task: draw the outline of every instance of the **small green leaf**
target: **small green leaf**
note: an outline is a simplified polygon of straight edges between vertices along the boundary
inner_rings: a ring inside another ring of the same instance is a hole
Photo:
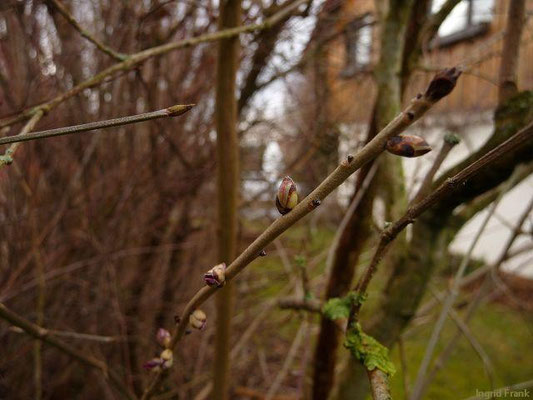
[[[351,305],[360,304],[366,299],[366,295],[360,296],[353,292],[350,292],[348,295],[342,298],[333,298],[329,299],[323,307],[323,313],[328,319],[334,320],[344,318],[348,318],[350,314]]]

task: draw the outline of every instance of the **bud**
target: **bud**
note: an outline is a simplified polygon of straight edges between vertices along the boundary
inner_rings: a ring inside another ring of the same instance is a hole
[[[156,339],[159,344],[164,347],[168,347],[170,343],[171,339],[171,337],[170,332],[163,328],[159,328],[156,335]]]
[[[391,138],[387,141],[386,146],[387,151],[393,154],[404,157],[418,157],[427,153],[432,150],[426,141],[422,138],[418,136],[412,135],[399,135]]]
[[[225,285],[225,276],[226,264],[222,263],[215,266],[204,274],[204,279],[205,283],[209,286],[221,287]]]
[[[462,71],[460,68],[453,67],[455,68],[445,69],[439,72],[435,75],[433,79],[430,83],[425,93],[425,97],[429,99],[434,102],[439,100],[447,95],[455,88],[456,82]]]
[[[144,363],[142,367],[143,367],[143,369],[155,372],[158,372],[161,368],[163,361],[161,358],[153,358],[153,359],[149,361]]]
[[[203,330],[206,326],[207,318],[206,314],[201,310],[197,309],[190,315],[189,320],[190,325],[194,328],[199,330]]]
[[[173,364],[173,354],[172,350],[169,349],[165,349],[160,355],[160,359],[162,360],[161,368],[166,369],[170,368]]]
[[[292,210],[296,206],[298,202],[298,196],[296,184],[294,182],[291,178],[287,176],[282,181],[279,188],[276,198],[276,205],[278,210],[282,215],[286,214]]]

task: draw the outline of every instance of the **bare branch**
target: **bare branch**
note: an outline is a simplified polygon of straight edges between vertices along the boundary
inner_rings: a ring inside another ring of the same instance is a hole
[[[84,354],[78,350],[63,342],[49,334],[48,330],[40,327],[23,318],[8,308],[2,303],[0,303],[0,318],[23,330],[25,332],[36,339],[48,344],[86,365],[99,370],[107,380],[108,379],[115,387],[119,391],[128,399],[134,399],[136,398],[123,384],[117,373],[110,369],[105,362]]]
[[[24,134],[22,132],[18,135],[0,138],[0,145],[35,140],[78,133],[100,129],[104,128],[120,126],[135,123],[161,118],[170,117],[175,117],[184,114],[195,106],[191,104],[189,105],[176,105],[163,109],[151,112],[107,120],[72,126]]]
[[[63,4],[58,1],[60,0],[47,0],[47,2],[59,12],[80,34],[81,36],[85,38],[96,46],[100,50],[104,53],[119,61],[124,61],[127,57],[127,55],[116,52],[108,46],[104,44],[96,38],[90,33],[81,26]]]

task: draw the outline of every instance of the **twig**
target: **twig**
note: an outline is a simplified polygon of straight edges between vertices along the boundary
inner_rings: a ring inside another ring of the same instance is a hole
[[[66,7],[57,0],[47,0],[47,2],[57,10],[80,34],[81,36],[85,38],[96,46],[100,50],[106,54],[119,61],[124,61],[127,57],[127,55],[116,52],[106,45],[97,39],[80,25],[73,16],[66,8]]]
[[[449,178],[429,195],[417,203],[409,207],[405,214],[393,224],[382,231],[380,240],[369,265],[355,288],[360,296],[366,294],[368,286],[379,264],[385,255],[394,239],[401,232],[419,216],[442,199],[447,197],[455,192],[464,182],[490,167],[490,165],[504,155],[509,153],[522,146],[533,138],[533,123],[532,122],[507,140],[474,162],[457,174]],[[356,319],[361,307],[361,303],[359,302],[352,306],[351,319]]]
[[[499,258],[491,265],[491,270],[497,271],[505,260],[507,259],[507,255],[514,242],[518,236],[522,226],[533,208],[533,198],[531,200],[519,219]],[[460,331],[456,333],[449,341],[435,362],[433,367],[426,378],[425,387],[429,384],[438,371],[442,368],[449,358],[454,350],[455,346],[461,335]],[[464,318],[465,324],[471,319],[485,295],[489,291],[491,279],[490,276],[486,276],[483,283],[476,296],[470,305]]]
[[[478,229],[474,238],[467,251],[463,257],[460,265],[455,275],[451,289],[449,294],[444,301],[441,312],[434,327],[425,351],[424,357],[419,368],[410,400],[419,400],[422,396],[424,386],[425,377],[431,361],[434,352],[449,313],[459,293],[460,287],[460,282],[463,277],[471,258],[473,252],[478,242],[501,200],[513,184],[517,174],[513,174],[500,191],[496,200],[492,203],[490,208],[482,223]]]
[[[260,23],[249,24],[234,28],[227,29],[157,46],[133,54],[129,56],[123,61],[115,64],[107,68],[90,78],[82,82],[68,91],[63,93],[44,103],[23,111],[17,115],[0,120],[0,128],[11,125],[33,116],[39,112],[46,113],[68,99],[78,94],[88,88],[95,87],[109,77],[116,74],[129,70],[151,58],[163,55],[172,51],[197,45],[203,43],[212,42],[237,36],[244,33],[248,33],[268,29],[282,20],[300,6],[309,0],[297,0],[296,2],[280,11],[276,14]]]
[[[420,186],[418,191],[414,197],[411,201],[411,204],[414,204],[422,199],[426,195],[428,194],[431,188],[431,185],[435,176],[443,162],[448,155],[452,148],[459,143],[458,137],[452,134],[447,134],[444,138],[442,146],[430,169],[424,178]]]
[[[469,342],[474,350],[480,358],[483,364],[489,378],[491,390],[494,388],[494,382],[495,372],[494,367],[488,355],[479,342],[475,337],[468,326],[461,318],[453,308],[449,310],[449,316],[463,335]],[[445,298],[438,293],[434,288],[430,288],[433,296],[442,304],[444,304]]]
[[[163,109],[151,112],[139,114],[102,121],[93,122],[85,124],[71,126],[42,131],[23,134],[22,132],[18,135],[0,138],[0,145],[34,140],[79,133],[99,129],[120,126],[140,122],[161,118],[170,117],[175,117],[185,113],[194,107],[193,103],[188,105],[176,105]]]
[[[296,356],[301,344],[304,334],[307,329],[307,322],[305,319],[301,324],[298,330],[286,357],[281,369],[276,376],[265,397],[265,400],[272,400],[276,394],[289,371],[291,365],[293,361]]]
[[[322,302],[318,300],[314,299],[309,299],[305,298],[303,299],[290,297],[288,298],[283,298],[278,301],[278,305],[281,309],[302,310],[322,314]]]
[[[315,209],[328,195],[345,181],[350,176],[364,165],[377,157],[384,151],[385,145],[389,138],[397,135],[411,125],[423,115],[439,100],[451,92],[460,73],[457,69],[451,68],[436,75],[429,85],[424,95],[420,94],[412,99],[408,107],[395,118],[379,133],[354,156],[349,156],[312,192],[297,205],[293,210],[276,220],[230,264],[226,271],[226,281],[231,280],[250,264],[266,246],[297,222]],[[203,286],[187,304],[173,333],[169,348],[174,349],[185,333],[189,317],[196,308],[202,304],[216,292],[215,287]],[[146,390],[142,398],[144,400],[151,398],[163,378],[163,373],[159,371]]]
[[[372,400],[392,400],[392,397],[390,393],[388,378],[387,374],[378,368],[374,368],[373,370],[367,370],[368,375],[372,394]]]
[[[75,339],[93,341],[103,343],[113,343],[118,341],[121,339],[118,337],[97,335],[81,333],[76,332],[59,330],[47,329],[47,334],[60,337],[65,337]],[[13,326],[10,330],[16,333],[25,333],[25,331],[21,328]]]
[[[37,111],[25,125],[17,136],[22,136],[27,134],[32,131],[35,126],[44,114],[42,110]],[[0,156],[0,168],[13,162],[13,157],[20,143],[14,143],[5,151],[4,155]]]
[[[129,392],[129,390],[125,387],[117,373],[109,369],[105,362],[84,354],[78,350],[50,335],[47,330],[38,326],[23,318],[9,309],[2,303],[0,303],[0,318],[7,321],[13,325],[21,329],[29,335],[37,339],[54,347],[82,363],[93,368],[100,370],[106,380],[108,379],[115,387],[119,392],[129,399],[136,399],[135,395]]]

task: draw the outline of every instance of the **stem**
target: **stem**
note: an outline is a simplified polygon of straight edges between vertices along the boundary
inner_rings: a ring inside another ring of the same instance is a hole
[[[130,124],[140,122],[167,117],[173,117],[181,115],[193,108],[193,104],[187,105],[177,105],[156,111],[107,120],[72,126],[30,133],[21,133],[18,135],[0,138],[0,145],[4,144],[15,143],[34,140],[79,133],[93,130]]]
[[[17,136],[22,136],[28,134],[35,126],[44,114],[42,110],[40,110],[32,116],[28,122],[25,125]],[[0,168],[13,162],[13,157],[20,143],[14,143],[5,151],[4,155],[0,156]]]
[[[376,270],[378,265],[383,258],[389,248],[391,243],[397,236],[401,232],[419,216],[425,211],[443,199],[451,195],[463,184],[470,179],[481,173],[485,172],[497,160],[508,153],[512,152],[531,141],[533,134],[533,124],[532,122],[510,138],[458,173],[444,182],[429,195],[422,200],[408,208],[404,215],[388,228],[382,231],[380,241],[370,263],[365,272],[356,286],[359,296],[365,295],[369,284]],[[357,303],[352,308],[352,319],[356,319],[360,310],[361,304]]]
[[[421,117],[439,100],[451,92],[460,73],[457,69],[451,68],[436,75],[429,85],[424,95],[420,94],[413,99],[404,111],[399,114],[379,133],[354,156],[349,155],[319,186],[298,204],[293,210],[276,220],[230,264],[226,271],[226,281],[229,281],[245,269],[259,254],[266,246],[301,219],[314,210],[320,204],[316,200],[322,201],[333,191],[364,165],[378,157],[384,151],[387,140],[403,131]],[[189,317],[196,308],[218,291],[215,287],[203,286],[187,304],[174,331],[169,348],[174,349],[185,334]],[[150,399],[163,379],[163,373],[159,372],[145,391],[142,400]]]
[[[499,193],[498,197],[492,204],[480,227],[479,227],[473,240],[463,257],[460,265],[455,275],[451,289],[449,294],[443,302],[442,310],[436,322],[425,352],[424,357],[419,368],[410,400],[419,400],[423,394],[424,383],[426,374],[441,333],[450,311],[459,293],[460,287],[460,282],[463,277],[471,258],[472,254],[488,223],[492,217],[498,205],[503,197],[512,186],[515,179],[515,175],[513,175]]]
[[[32,116],[38,113],[48,112],[66,100],[80,93],[85,89],[95,87],[109,77],[116,74],[131,70],[136,66],[151,58],[163,55],[172,51],[197,45],[203,43],[217,41],[226,38],[232,38],[244,33],[254,32],[269,29],[290,14],[301,5],[309,0],[297,0],[296,2],[283,9],[271,17],[266,19],[262,23],[249,24],[234,28],[227,29],[157,46],[133,54],[129,56],[123,61],[115,64],[107,68],[99,73],[79,84],[70,90],[61,94],[46,102],[26,110],[17,115],[0,120],[0,128],[14,124]]]
[[[215,123],[217,134],[216,152],[217,160],[217,234],[218,256],[219,262],[224,262],[228,264],[234,259],[237,249],[237,210],[239,186],[240,182],[239,173],[239,141],[237,133],[238,113],[236,94],[236,78],[239,67],[239,52],[240,44],[237,36],[219,40],[217,60],[216,98],[215,111]],[[216,400],[229,400],[230,372],[230,352],[231,320],[235,295],[233,283],[229,282],[216,294],[216,322],[215,349],[212,398]],[[240,24],[241,16],[241,0],[228,0],[220,3],[219,29],[234,28]]]
[[[100,50],[104,53],[119,61],[124,61],[127,57],[127,55],[116,52],[106,45],[101,42],[97,39],[80,25],[73,16],[67,9],[64,5],[57,0],[47,0],[47,2],[59,12],[80,34],[81,36],[85,38],[96,46]]]
[[[100,370],[106,380],[108,379],[125,398],[132,399],[136,398],[123,384],[119,376],[113,371],[109,369],[106,363],[102,361],[87,355],[54,337],[49,335],[47,330],[23,318],[8,308],[2,303],[0,303],[0,318],[7,321],[13,325],[21,329],[29,335],[37,339],[54,347],[82,363],[93,368]]]

